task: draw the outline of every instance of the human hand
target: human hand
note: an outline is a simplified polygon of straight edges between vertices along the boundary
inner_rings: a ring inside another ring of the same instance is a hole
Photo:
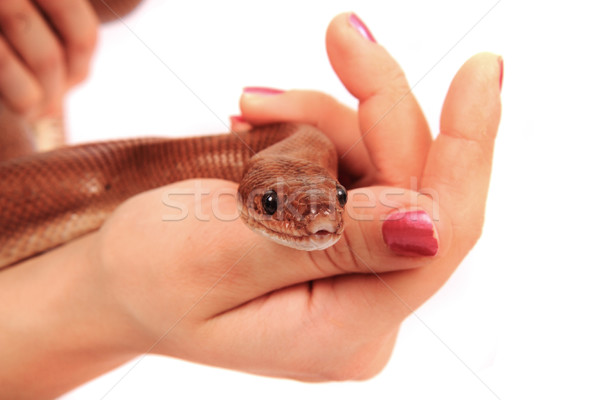
[[[60,112],[63,97],[67,90],[84,79],[87,75],[97,36],[98,20],[88,0],[55,1],[51,0],[2,0],[0,6],[0,96],[3,103],[17,113],[33,118]]]
[[[94,265],[98,310],[117,330],[110,335],[132,354],[150,352],[165,354],[202,363],[267,375],[307,380],[360,379],[375,375],[388,361],[400,323],[443,285],[481,234],[494,142],[500,118],[501,59],[491,54],[480,54],[467,61],[451,83],[442,112],[439,136],[432,142],[428,126],[401,69],[383,48],[360,34],[356,28],[357,20],[344,13],[333,20],[328,30],[327,45],[332,66],[349,91],[361,101],[357,113],[318,92],[295,91],[261,96],[255,89],[241,96],[242,117],[252,125],[284,120],[313,123],[332,138],[341,156],[342,178],[350,189],[347,206],[345,235],[335,246],[322,252],[302,252],[277,245],[253,234],[239,220],[223,221],[236,213],[235,184],[217,180],[185,181],[131,198],[112,215],[100,232],[82,241],[89,263]],[[208,222],[189,217],[179,222],[165,222],[159,218],[169,212],[160,201],[166,193],[200,192],[209,193],[199,199],[181,195],[181,202],[198,215],[209,216]],[[365,208],[365,199],[376,199]]]

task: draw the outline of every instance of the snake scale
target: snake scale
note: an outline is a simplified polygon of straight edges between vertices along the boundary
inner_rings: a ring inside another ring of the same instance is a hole
[[[331,246],[339,239],[343,229],[343,209],[346,202],[346,191],[337,181],[337,154],[331,141],[318,130],[308,125],[278,124],[258,128],[245,133],[174,139],[145,138],[103,142],[60,148],[52,151],[21,156],[0,163],[0,269],[68,242],[98,228],[119,204],[136,194],[174,182],[192,178],[218,178],[239,182],[238,199],[241,218],[251,229],[281,244],[304,250],[316,250]],[[161,218],[150,214],[147,218]]]

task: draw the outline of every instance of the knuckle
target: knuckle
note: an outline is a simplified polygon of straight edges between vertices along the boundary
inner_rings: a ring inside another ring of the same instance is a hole
[[[395,100],[402,98],[411,92],[411,89],[408,83],[406,75],[400,66],[395,63],[392,65],[385,63],[378,67],[377,72],[373,75],[379,78],[372,80],[365,94],[363,94],[365,98],[370,98],[376,96],[384,96],[393,98]]]
[[[392,95],[395,98],[401,98],[410,94],[412,90],[408,83],[406,76],[404,72],[400,67],[396,67],[394,71],[389,71],[388,74],[389,78],[388,82],[381,90],[383,93]]]

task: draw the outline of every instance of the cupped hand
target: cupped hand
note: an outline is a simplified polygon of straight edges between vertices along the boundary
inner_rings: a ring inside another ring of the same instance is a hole
[[[95,45],[98,25],[98,20],[88,0],[70,0],[66,1],[44,0],[2,0],[0,6],[0,96],[3,103],[17,113],[33,118],[60,111],[63,96],[69,88],[78,83],[86,77]]]
[[[123,204],[100,230],[86,253],[96,268],[101,294],[119,321],[127,321],[116,337],[131,351],[160,353],[208,364],[261,374],[306,380],[359,379],[373,376],[387,363],[401,322],[440,288],[478,239],[481,232],[494,143],[500,116],[501,58],[490,54],[479,54],[468,60],[455,76],[444,103],[438,136],[433,140],[423,114],[400,67],[353,14],[341,14],[332,21],[327,34],[327,47],[332,66],[344,85],[361,103],[355,112],[322,93],[302,91],[278,92],[250,89],[241,98],[241,108],[246,124],[258,125],[275,121],[300,121],[314,124],[333,139],[340,155],[341,179],[351,189],[346,207],[345,234],[335,246],[324,251],[304,252],[282,247],[252,233],[236,217],[235,184],[217,180],[185,181],[140,195]],[[166,195],[177,199],[188,211],[187,218],[167,222],[172,211],[162,203]]]

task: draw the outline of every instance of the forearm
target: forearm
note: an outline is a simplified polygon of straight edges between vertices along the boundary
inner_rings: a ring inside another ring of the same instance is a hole
[[[49,398],[54,397],[123,363],[135,356],[126,344],[131,337],[127,329],[128,324],[115,312],[118,308],[103,289],[101,276],[95,268],[89,253],[90,244],[94,238],[95,233],[56,250],[4,270],[0,271],[0,319],[2,326],[0,333],[0,387],[5,398]]]

